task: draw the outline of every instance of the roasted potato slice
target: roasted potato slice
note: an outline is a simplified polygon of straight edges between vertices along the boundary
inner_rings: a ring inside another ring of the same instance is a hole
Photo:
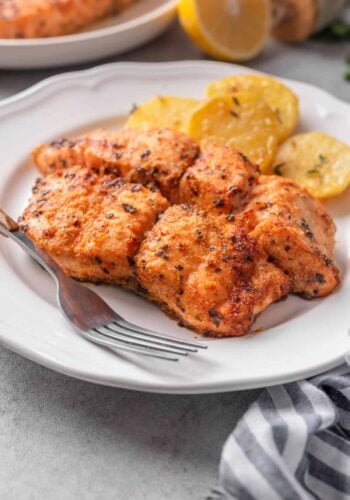
[[[234,95],[238,92],[245,91],[254,92],[259,95],[272,110],[275,114],[279,123],[277,130],[279,138],[279,142],[286,140],[293,132],[297,125],[299,117],[299,109],[298,98],[289,88],[271,77],[249,74],[245,75],[232,76],[216,81],[210,83],[207,88],[206,93],[207,97],[212,97],[226,95]]]
[[[350,147],[331,136],[325,133],[319,132],[309,132],[293,136],[280,147],[275,160],[273,169],[275,174],[290,178],[295,180],[305,187],[314,197],[321,199],[331,198],[341,194],[350,184]]]
[[[186,132],[188,122],[192,112],[198,104],[196,99],[167,96],[157,96],[146,102],[138,107],[132,112],[127,121],[126,127],[130,128],[134,128],[142,130],[147,130],[151,128],[169,128],[184,132]]]
[[[243,92],[238,94],[211,98],[198,105],[192,114],[188,128],[188,134],[200,143],[203,148],[209,144],[226,145],[234,147],[247,156],[249,160],[257,164],[263,173],[268,172],[275,155],[278,141],[276,132],[278,125],[278,121],[274,112],[264,102],[260,97],[253,93]]]

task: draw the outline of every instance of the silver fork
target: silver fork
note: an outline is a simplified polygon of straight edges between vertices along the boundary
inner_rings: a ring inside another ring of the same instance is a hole
[[[124,319],[107,305],[95,292],[67,276],[56,262],[46,253],[36,247],[32,241],[24,233],[20,232],[18,224],[0,209],[0,234],[10,238],[18,244],[50,274],[56,283],[57,287],[57,298],[58,304],[64,316],[83,337],[95,343],[114,350],[125,350],[173,361],[178,361],[179,357],[194,353],[201,349],[208,348],[205,344],[193,341],[186,341],[172,336],[168,336],[133,324]]]

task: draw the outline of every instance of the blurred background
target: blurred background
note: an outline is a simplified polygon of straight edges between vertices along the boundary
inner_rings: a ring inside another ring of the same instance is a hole
[[[7,97],[49,76],[73,69],[81,69],[115,61],[164,61],[192,59],[211,59],[231,61],[280,76],[289,77],[317,84],[330,91],[337,85],[337,95],[344,99],[349,99],[350,61],[350,9],[348,0],[179,0],[138,0],[119,15],[106,18],[76,34],[46,38],[27,39],[1,38],[2,27],[0,22],[0,68],[1,98]]]

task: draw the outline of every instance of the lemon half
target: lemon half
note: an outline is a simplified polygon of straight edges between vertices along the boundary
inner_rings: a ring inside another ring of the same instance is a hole
[[[269,0],[179,0],[178,11],[180,23],[193,41],[206,53],[218,59],[234,61],[244,61],[252,58],[260,52],[270,32],[271,20],[271,9]]]

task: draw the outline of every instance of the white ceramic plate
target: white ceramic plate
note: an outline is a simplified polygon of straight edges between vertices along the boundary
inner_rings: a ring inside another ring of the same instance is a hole
[[[260,316],[256,326],[265,329],[262,333],[234,339],[210,340],[208,350],[173,363],[127,354],[115,355],[83,339],[70,328],[56,307],[54,286],[48,275],[9,240],[0,239],[0,342],[11,349],[50,368],[75,377],[103,384],[141,390],[174,393],[204,393],[266,386],[297,379],[320,372],[341,363],[350,347],[349,327],[350,281],[350,192],[328,205],[338,227],[337,256],[342,275],[342,285],[334,294],[321,300],[307,301],[294,297],[272,306]],[[204,87],[211,79],[248,71],[238,66],[207,62],[180,62],[157,64],[120,63],[51,78],[0,104],[0,162],[2,173],[0,180],[0,206],[16,217],[25,206],[33,180],[37,175],[28,157],[30,150],[38,143],[51,140],[62,135],[80,132],[97,126],[120,127],[134,103],[139,103],[155,95],[168,94],[196,97],[203,95]],[[325,130],[345,141],[350,137],[350,107],[321,90],[306,84],[289,81],[289,85],[298,93],[301,103],[301,130]],[[179,327],[156,307],[129,293],[115,287],[96,287],[97,291],[127,319],[144,326],[189,339],[195,336],[192,332]]]
[[[58,37],[35,39],[21,39],[9,40],[0,38],[0,68],[11,69],[54,67],[65,65],[79,64],[122,53],[143,44],[163,32],[175,17],[177,0],[141,0],[115,17],[104,20],[76,34]]]

